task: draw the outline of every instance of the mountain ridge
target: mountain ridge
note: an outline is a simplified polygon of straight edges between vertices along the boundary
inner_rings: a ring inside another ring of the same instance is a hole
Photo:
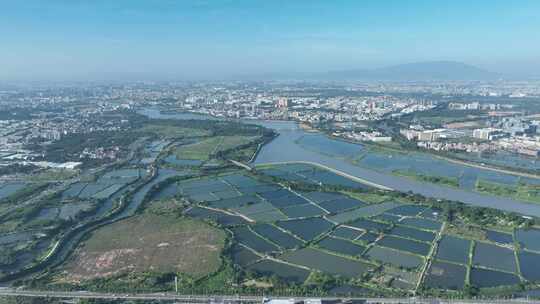
[[[331,79],[340,80],[352,79],[361,80],[398,80],[402,81],[409,80],[413,81],[416,80],[493,80],[501,77],[501,74],[488,71],[466,63],[453,61],[426,61],[401,64],[372,69],[361,69],[339,70],[330,71],[321,75],[322,77]]]
[[[455,61],[424,61],[393,65],[371,69],[351,69],[333,70],[321,72],[282,72],[278,73],[252,74],[236,75],[235,80],[299,80],[332,81],[407,81],[454,81],[495,80],[503,78],[507,76],[499,73],[489,71],[466,63]]]

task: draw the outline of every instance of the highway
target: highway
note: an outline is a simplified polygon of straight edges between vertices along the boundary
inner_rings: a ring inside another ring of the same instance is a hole
[[[263,303],[264,296],[214,295],[181,295],[173,293],[135,293],[131,294],[119,293],[104,293],[80,291],[36,291],[7,288],[0,288],[0,296],[8,296],[52,298],[87,299],[130,300],[166,300],[186,303]],[[489,303],[498,304],[508,303],[513,304],[527,304],[540,303],[539,301],[524,299],[500,300],[487,299],[485,300],[452,300],[438,299],[406,298],[346,298],[326,297],[322,300],[364,300],[368,303],[386,303],[390,304],[401,303],[436,304],[475,304],[473,303],[485,304]],[[311,299],[322,299],[315,297],[294,297],[294,301],[299,301]],[[273,297],[270,299],[291,299],[291,297]]]

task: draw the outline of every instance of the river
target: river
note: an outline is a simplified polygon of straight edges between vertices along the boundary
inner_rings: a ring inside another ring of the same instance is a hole
[[[110,217],[106,218],[82,225],[68,232],[56,249],[47,260],[29,268],[21,269],[6,269],[6,271],[13,274],[0,278],[0,287],[5,286],[12,281],[43,270],[48,267],[60,265],[72,252],[81,241],[86,234],[102,226],[128,217],[134,215],[144,201],[145,197],[152,187],[165,180],[172,177],[189,175],[191,171],[179,171],[167,169],[160,169],[152,179],[137,189],[123,209]],[[21,262],[17,261],[17,265],[23,267],[28,264],[35,258],[28,253]]]
[[[477,206],[488,207],[540,217],[540,205],[519,200],[474,192],[466,188],[455,188],[421,182],[357,165],[347,160],[347,156],[352,153],[361,153],[364,148],[361,144],[355,144],[333,139],[319,133],[310,133],[303,130],[295,122],[285,121],[271,121],[245,120],[245,122],[258,124],[276,130],[280,135],[262,148],[252,164],[256,164],[302,161],[314,162],[343,172],[382,186],[403,192],[413,192],[428,197],[458,201]],[[182,113],[174,114],[161,114],[157,109],[143,109],[140,113],[152,118],[181,119],[204,119],[209,116]],[[452,166],[462,166],[466,172],[467,166],[454,164]],[[487,174],[488,170],[476,169]],[[302,139],[308,137],[308,141]]]

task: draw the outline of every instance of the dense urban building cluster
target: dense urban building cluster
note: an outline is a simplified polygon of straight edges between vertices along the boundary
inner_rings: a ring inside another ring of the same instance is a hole
[[[463,82],[435,83],[354,83],[348,84],[308,83],[150,83],[110,84],[40,86],[6,85],[0,92],[0,103],[3,109],[0,113],[0,162],[6,164],[15,161],[32,162],[42,160],[38,164],[54,166],[59,164],[42,162],[44,155],[28,148],[37,145],[45,146],[71,134],[81,135],[94,132],[123,130],[127,128],[127,120],[103,119],[105,113],[154,106],[168,106],[168,111],[197,113],[234,119],[291,120],[304,123],[306,127],[325,129],[334,136],[354,141],[389,142],[400,136],[417,143],[418,147],[438,151],[485,152],[499,149],[530,156],[538,156],[540,149],[540,139],[537,135],[537,126],[540,122],[534,113],[524,113],[522,104],[540,94],[534,82],[467,83]],[[441,123],[411,121],[410,125],[402,124],[399,132],[375,126],[380,121],[401,121],[402,117],[411,116],[418,112],[437,111],[442,108],[459,113],[462,117],[453,122]],[[120,147],[95,147],[81,152],[79,158],[115,159]]]

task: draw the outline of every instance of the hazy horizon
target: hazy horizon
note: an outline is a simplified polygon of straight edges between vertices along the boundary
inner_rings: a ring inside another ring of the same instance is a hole
[[[540,76],[540,21],[537,17],[540,7],[539,1],[453,1],[449,3],[418,1],[265,1],[180,1],[134,0],[104,1],[29,0],[25,1],[4,1],[0,15],[0,35],[3,39],[0,51],[0,80],[14,81],[119,80],[187,80],[220,79],[249,75],[316,73],[338,70],[369,69],[425,61],[449,61],[462,62],[490,71],[516,77]]]

